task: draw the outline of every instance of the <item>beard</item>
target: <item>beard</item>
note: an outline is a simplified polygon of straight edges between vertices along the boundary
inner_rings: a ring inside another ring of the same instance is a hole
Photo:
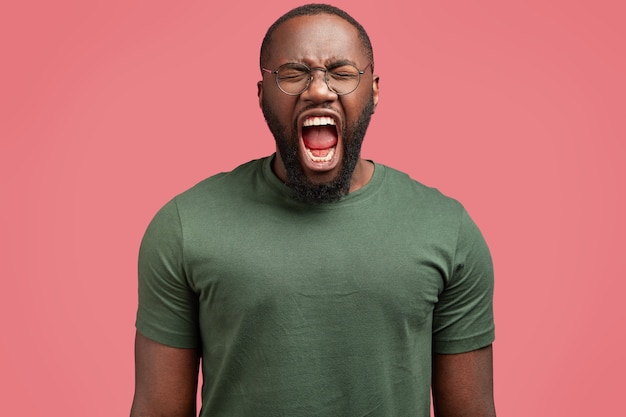
[[[300,144],[298,132],[297,123],[294,123],[290,132],[282,126],[276,115],[263,99],[262,110],[269,128],[275,139],[281,157],[286,169],[286,184],[292,191],[293,198],[298,201],[310,204],[318,204],[335,202],[349,193],[352,176],[360,157],[362,143],[374,110],[373,96],[371,96],[354,124],[347,127],[344,120],[342,124],[342,136],[343,155],[340,170],[337,176],[330,181],[322,183],[314,183],[307,178],[302,167],[299,155],[299,148]]]

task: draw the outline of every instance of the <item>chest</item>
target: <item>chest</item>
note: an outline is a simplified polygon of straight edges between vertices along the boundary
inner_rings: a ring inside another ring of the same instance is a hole
[[[407,323],[413,326],[429,326],[433,308],[451,269],[453,250],[450,240],[440,233],[434,237],[430,227],[409,216],[391,216],[359,211],[328,211],[304,215],[297,212],[266,212],[260,209],[247,216],[233,216],[224,212],[219,221],[188,231],[185,249],[186,262],[190,279],[201,300],[201,316],[208,320],[240,320],[242,316],[263,317],[263,321],[280,321],[282,326],[297,326],[303,321],[331,328],[353,327],[362,322],[384,325],[388,322]]]

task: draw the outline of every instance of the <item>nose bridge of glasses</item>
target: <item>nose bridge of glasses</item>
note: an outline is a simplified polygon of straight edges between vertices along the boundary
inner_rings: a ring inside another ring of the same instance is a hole
[[[318,71],[322,73],[322,79],[326,82],[328,82],[328,71],[326,68],[320,67],[312,67],[311,69],[310,67],[309,76],[311,82],[314,78],[314,71]]]
[[[323,67],[311,67],[309,73],[309,81],[307,89],[311,88],[315,78],[315,71],[319,71],[325,88],[327,88],[330,92],[334,92],[334,89],[332,88],[328,74],[328,69]]]

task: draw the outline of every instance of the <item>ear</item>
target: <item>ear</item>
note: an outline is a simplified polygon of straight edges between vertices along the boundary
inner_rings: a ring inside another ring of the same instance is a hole
[[[373,93],[374,111],[376,108],[378,103],[379,97],[379,81],[380,77],[378,75],[374,75],[373,78]]]
[[[263,108],[262,107],[263,89],[263,82],[262,80],[257,82],[257,92],[259,103],[259,107]]]

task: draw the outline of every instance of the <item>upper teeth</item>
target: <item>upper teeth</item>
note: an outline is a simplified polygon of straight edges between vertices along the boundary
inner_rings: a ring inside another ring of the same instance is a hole
[[[316,126],[331,125],[335,125],[335,124],[334,120],[330,117],[311,117],[304,120],[304,127]]]

